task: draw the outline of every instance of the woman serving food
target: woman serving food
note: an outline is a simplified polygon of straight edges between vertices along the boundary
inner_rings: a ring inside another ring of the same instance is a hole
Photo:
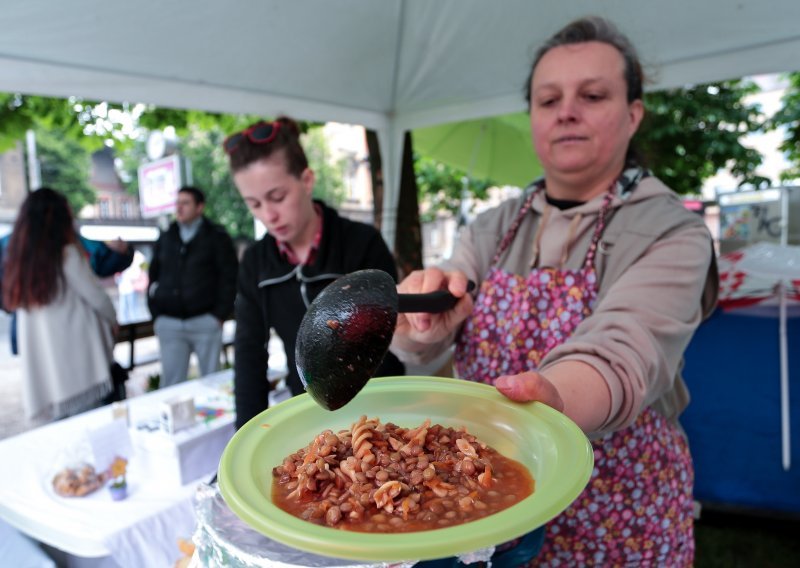
[[[588,486],[567,511],[551,522],[536,565],[650,565],[691,566],[694,554],[691,455],[678,419],[688,402],[688,392],[680,374],[683,352],[696,328],[716,302],[717,276],[711,237],[700,217],[684,208],[676,195],[636,160],[630,144],[644,114],[642,99],[643,72],[631,43],[611,23],[599,18],[585,18],[567,25],[540,48],[532,64],[527,87],[534,146],[546,174],[520,195],[481,215],[462,232],[453,255],[444,265],[412,273],[397,287],[401,293],[425,293],[444,288],[461,299],[452,311],[442,314],[400,314],[391,350],[405,362],[427,362],[455,343],[455,368],[460,378],[492,384],[515,401],[540,401],[567,414],[592,438],[596,466]],[[468,279],[481,283],[475,299],[466,293]],[[525,540],[505,545],[531,547],[527,562],[537,553]]]

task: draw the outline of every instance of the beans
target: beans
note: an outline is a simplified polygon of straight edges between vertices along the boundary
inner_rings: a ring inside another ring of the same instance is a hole
[[[436,514],[430,511],[424,511],[417,515],[417,520],[429,523],[437,519]]]
[[[339,507],[333,506],[327,511],[326,516],[326,523],[331,526],[335,525],[340,521],[342,516]]]
[[[434,502],[428,505],[432,513],[439,515],[443,514],[445,512],[445,508],[441,502]]]
[[[450,526],[490,515],[515,503],[526,496],[523,472],[465,431],[425,423],[418,428],[408,429],[363,418],[353,428],[336,434],[328,430],[316,437],[310,445],[289,456],[273,469],[273,501],[283,509],[311,522],[334,527],[347,523],[347,529],[372,532],[403,532]],[[354,452],[354,440],[358,451]]]

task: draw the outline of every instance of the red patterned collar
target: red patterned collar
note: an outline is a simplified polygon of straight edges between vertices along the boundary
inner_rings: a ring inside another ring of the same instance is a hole
[[[310,265],[315,261],[322,237],[323,229],[323,215],[322,208],[318,203],[314,203],[315,212],[320,220],[318,229],[313,238],[310,250],[304,265]],[[288,242],[276,240],[279,253],[286,261],[293,265],[301,264],[300,260],[292,249]]]

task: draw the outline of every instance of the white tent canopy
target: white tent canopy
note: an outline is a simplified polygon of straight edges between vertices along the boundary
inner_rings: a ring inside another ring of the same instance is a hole
[[[130,2],[92,0],[28,0],[4,4],[0,19],[0,91],[148,103],[162,106],[272,116],[281,112],[300,119],[362,124],[377,131],[382,146],[385,177],[384,235],[393,242],[403,132],[422,126],[523,110],[522,89],[533,50],[546,38],[570,20],[590,13],[608,17],[632,38],[653,77],[652,89],[798,68],[800,48],[800,3],[796,0],[723,0],[658,2],[654,0],[566,0],[558,3],[541,0],[145,0]]]

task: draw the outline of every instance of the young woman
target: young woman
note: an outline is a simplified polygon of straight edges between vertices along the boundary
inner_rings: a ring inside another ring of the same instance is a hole
[[[6,254],[3,282],[4,306],[10,310],[17,310],[19,342],[24,375],[23,402],[28,419],[43,420],[57,419],[96,407],[112,388],[110,377],[113,345],[113,332],[117,326],[115,310],[109,297],[93,273],[84,250],[79,244],[73,225],[73,217],[65,197],[52,189],[42,188],[30,194],[24,202],[16,220]]]
[[[339,276],[362,269],[381,269],[398,278],[393,257],[378,231],[372,226],[340,217],[335,210],[312,198],[315,178],[302,148],[296,123],[291,118],[281,117],[271,122],[261,121],[238,133],[229,136],[224,143],[236,187],[255,218],[264,224],[268,233],[245,252],[240,265],[235,313],[237,325],[235,339],[235,396],[238,427],[267,408],[270,385],[267,379],[268,355],[267,346],[271,328],[275,330],[284,343],[289,371],[287,385],[294,396],[305,391],[295,366],[295,342],[298,328],[309,304],[324,287]],[[389,353],[378,371],[379,376],[404,374],[404,366]]]

